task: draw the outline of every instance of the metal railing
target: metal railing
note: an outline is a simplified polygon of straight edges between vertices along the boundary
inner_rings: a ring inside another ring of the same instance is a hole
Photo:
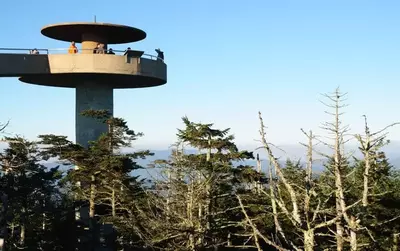
[[[35,50],[39,52],[38,54],[48,54],[46,55],[53,54],[67,54],[69,49],[70,48],[53,48],[49,49],[37,48],[0,48],[0,54],[3,51],[9,52],[17,54],[33,54],[31,53],[34,49]],[[152,60],[159,60],[163,62],[165,61],[163,59],[153,55],[144,53],[141,57],[142,58],[148,58]],[[124,55],[126,51],[127,50],[113,50],[115,49],[111,50],[117,55]],[[78,47],[78,52],[77,54],[82,51],[94,51],[94,49],[79,49]],[[104,54],[113,55],[108,53],[108,49],[107,51],[106,49]]]
[[[39,51],[40,54],[49,54],[49,50],[47,49],[30,48],[29,49],[27,48],[0,48],[0,52],[3,51],[8,51],[6,52],[10,51],[19,52],[24,52],[28,54],[32,51],[35,50]],[[41,52],[45,52],[46,53],[41,53]]]

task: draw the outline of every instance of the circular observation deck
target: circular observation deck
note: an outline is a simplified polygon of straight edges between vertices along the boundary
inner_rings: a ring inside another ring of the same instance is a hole
[[[135,88],[152,87],[162,85],[167,82],[167,66],[163,61],[152,58],[131,58],[127,60],[126,56],[120,55],[96,54],[65,54],[61,55],[43,55],[48,57],[48,66],[43,68],[49,69],[41,74],[39,70],[36,74],[25,74],[20,76],[19,80],[25,83],[48,86],[76,88],[83,83],[89,81],[101,85],[108,85],[115,89],[130,88]],[[39,57],[42,55],[34,55]]]
[[[146,38],[146,33],[142,30],[129,26],[105,23],[83,22],[72,22],[70,23],[64,23],[49,25],[42,28],[41,33],[45,36],[58,40],[69,42],[74,41],[80,43],[86,41],[88,36],[94,35],[97,37],[101,38],[102,42],[109,44],[120,44],[125,43],[136,42],[142,40]]]

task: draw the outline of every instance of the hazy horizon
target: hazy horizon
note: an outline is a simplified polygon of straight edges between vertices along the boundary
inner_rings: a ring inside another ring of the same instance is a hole
[[[300,159],[304,159],[306,156],[306,148],[299,144],[288,144],[286,145],[271,145],[271,149],[276,156],[282,158],[282,159],[289,158],[293,160]],[[171,147],[162,148],[146,147],[139,147],[134,145],[131,147],[122,149],[122,152],[136,151],[145,150],[149,150],[153,152],[157,155],[157,153],[165,157],[167,153],[171,152],[173,148]],[[382,149],[390,159],[400,158],[400,153],[398,150],[400,147],[400,141],[391,141],[388,145],[383,147]],[[260,158],[266,159],[267,157],[266,153],[264,149],[258,149],[261,145],[258,146],[254,145],[253,146],[247,145],[238,145],[238,150],[245,150],[254,152],[254,155],[260,154]],[[361,157],[361,153],[358,149],[358,145],[354,142],[355,143],[347,143],[345,146],[345,153],[354,153],[354,156]],[[319,151],[325,153],[330,153],[331,151],[328,147],[319,145],[314,146],[314,150]],[[189,146],[185,146],[185,150],[191,153],[197,152],[199,151]],[[4,150],[7,146],[7,144],[3,142],[0,142],[0,150]],[[317,153],[313,153],[315,157],[319,158]],[[150,159],[154,159],[151,156]]]

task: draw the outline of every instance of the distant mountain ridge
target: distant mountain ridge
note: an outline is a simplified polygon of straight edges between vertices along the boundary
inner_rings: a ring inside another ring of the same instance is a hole
[[[148,168],[149,165],[156,160],[161,159],[167,160],[171,154],[172,149],[167,149],[163,150],[150,150],[154,155],[146,158],[137,160],[138,164],[144,167],[144,169],[135,171],[134,174],[147,178],[160,175],[157,170]],[[279,158],[279,163],[284,166],[287,159],[294,161],[300,160],[301,165],[305,165],[305,148],[299,145],[284,145],[279,147],[286,151],[284,152],[273,147],[275,157]],[[400,141],[392,141],[389,145],[384,147],[383,149],[389,159],[390,164],[396,168],[400,168]],[[265,172],[269,162],[266,155],[265,151],[261,149],[253,152],[255,158],[257,153],[260,154],[260,158],[262,163],[262,170]],[[325,170],[324,164],[326,160],[317,160],[318,159],[315,154],[315,160],[313,168],[314,173],[319,173]],[[256,159],[252,160],[246,160],[234,163],[235,166],[241,165],[256,166]],[[57,166],[58,164],[54,159],[43,164],[49,167]],[[354,151],[356,157],[362,157],[356,147],[350,148],[349,146],[349,151]],[[199,151],[192,149],[188,149],[184,151],[188,154],[193,154]],[[325,149],[320,147],[319,151],[330,153],[329,149]],[[0,144],[0,151],[6,147],[6,144]],[[130,148],[128,149],[124,149],[123,152],[128,152],[134,149]],[[67,169],[70,167],[63,167],[61,169]],[[245,149],[250,151],[254,149]]]

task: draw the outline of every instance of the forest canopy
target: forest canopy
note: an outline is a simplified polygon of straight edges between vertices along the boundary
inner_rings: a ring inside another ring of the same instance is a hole
[[[370,128],[367,117],[363,116],[364,130],[352,134],[342,115],[346,108],[346,94],[337,89],[332,93],[325,94],[323,103],[330,120],[321,124],[326,136],[321,136],[306,128],[300,128],[299,133],[303,134],[304,160],[279,158],[284,150],[270,142],[267,127],[261,113],[258,114],[259,149],[242,150],[236,145],[234,134],[230,128],[216,128],[213,123],[200,123],[183,116],[181,128],[177,130],[175,143],[168,159],[159,159],[146,166],[139,165],[140,161],[154,154],[149,150],[135,151],[132,147],[144,134],[131,129],[123,118],[112,117],[105,111],[88,110],[83,114],[107,124],[108,130],[86,147],[76,144],[63,135],[39,135],[37,140],[30,140],[14,135],[3,134],[2,141],[7,146],[0,154],[0,246],[5,250],[98,250],[105,245],[111,250],[303,250],[398,250],[400,229],[400,183],[398,167],[392,165],[384,150],[389,143],[388,131],[399,123],[388,124],[385,128]],[[135,175],[139,169],[158,170],[159,178]],[[346,150],[350,140],[357,143],[359,154]],[[315,172],[316,160],[323,160],[323,171]],[[1,122],[0,133],[7,130],[8,122]],[[56,160],[58,165],[50,167],[46,164],[49,159]],[[264,162],[260,158],[260,151],[268,158]],[[330,151],[322,151],[319,146],[323,146]]]

